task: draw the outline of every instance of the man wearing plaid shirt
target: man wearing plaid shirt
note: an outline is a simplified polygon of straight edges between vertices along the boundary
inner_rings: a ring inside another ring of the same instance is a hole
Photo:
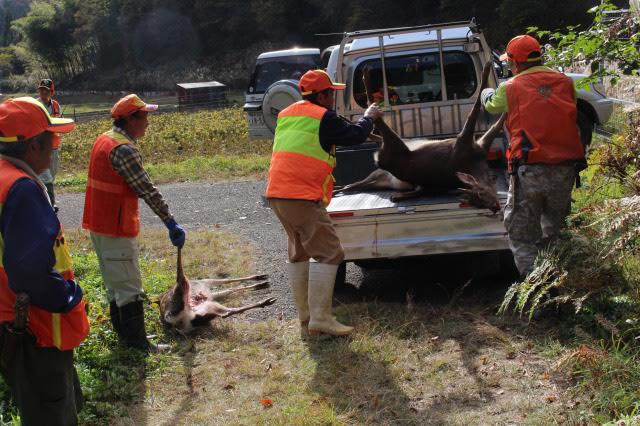
[[[157,105],[146,104],[134,93],[119,100],[112,109],[113,128],[98,137],[92,150],[88,174],[83,223],[83,227],[91,231],[92,242],[97,253],[110,307],[111,322],[120,339],[126,346],[152,352],[168,348],[168,345],[154,345],[147,340],[144,319],[141,275],[138,260],[138,247],[136,238],[139,232],[138,198],[142,198],[163,222],[169,231],[169,238],[174,246],[182,247],[185,241],[185,232],[175,221],[166,203],[144,168],[141,155],[137,147],[137,140],[145,135],[148,124],[148,112],[157,110]]]

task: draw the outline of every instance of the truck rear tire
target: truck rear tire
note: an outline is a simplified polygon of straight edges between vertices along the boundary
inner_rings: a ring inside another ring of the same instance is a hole
[[[512,280],[519,278],[519,273],[511,250],[503,250],[499,252],[500,273],[502,277]]]
[[[578,110],[577,113],[577,121],[578,127],[580,131],[580,138],[585,152],[591,143],[594,127],[594,123],[586,113],[582,111]]]
[[[341,291],[345,290],[347,285],[346,280],[346,261],[343,261],[339,266],[336,276],[334,291]]]

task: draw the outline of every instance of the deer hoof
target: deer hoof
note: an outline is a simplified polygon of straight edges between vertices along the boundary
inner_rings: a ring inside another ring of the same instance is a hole
[[[277,299],[275,298],[267,298],[269,299],[265,299],[261,304],[261,307],[265,307],[271,305],[276,302]]]

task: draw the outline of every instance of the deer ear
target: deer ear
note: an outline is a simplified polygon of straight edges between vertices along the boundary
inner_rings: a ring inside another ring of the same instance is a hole
[[[464,184],[472,187],[475,186],[479,185],[478,181],[472,175],[460,172],[457,172],[456,175],[460,181]]]

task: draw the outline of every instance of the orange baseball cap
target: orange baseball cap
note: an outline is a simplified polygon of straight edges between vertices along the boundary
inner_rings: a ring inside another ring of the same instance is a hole
[[[340,90],[345,90],[345,84],[338,83],[334,83],[326,72],[322,70],[308,70],[301,78],[298,84],[302,96],[320,92],[327,89]]]
[[[158,105],[154,104],[147,104],[141,100],[139,96],[135,94],[130,94],[117,101],[111,110],[111,114],[112,118],[117,119],[126,117],[138,111],[145,111],[149,112],[158,110]]]
[[[46,131],[58,133],[70,133],[76,126],[72,119],[58,118],[50,116],[46,108],[37,100],[31,97],[20,97],[7,100],[0,105],[0,142],[17,142],[23,140],[29,139]]]
[[[534,38],[528,35],[520,35],[511,39],[506,48],[506,52],[500,56],[500,61],[506,61],[508,60],[518,62],[531,62],[539,60],[541,55],[541,47],[538,41]],[[538,55],[532,58],[528,57],[532,53],[538,53]]]

